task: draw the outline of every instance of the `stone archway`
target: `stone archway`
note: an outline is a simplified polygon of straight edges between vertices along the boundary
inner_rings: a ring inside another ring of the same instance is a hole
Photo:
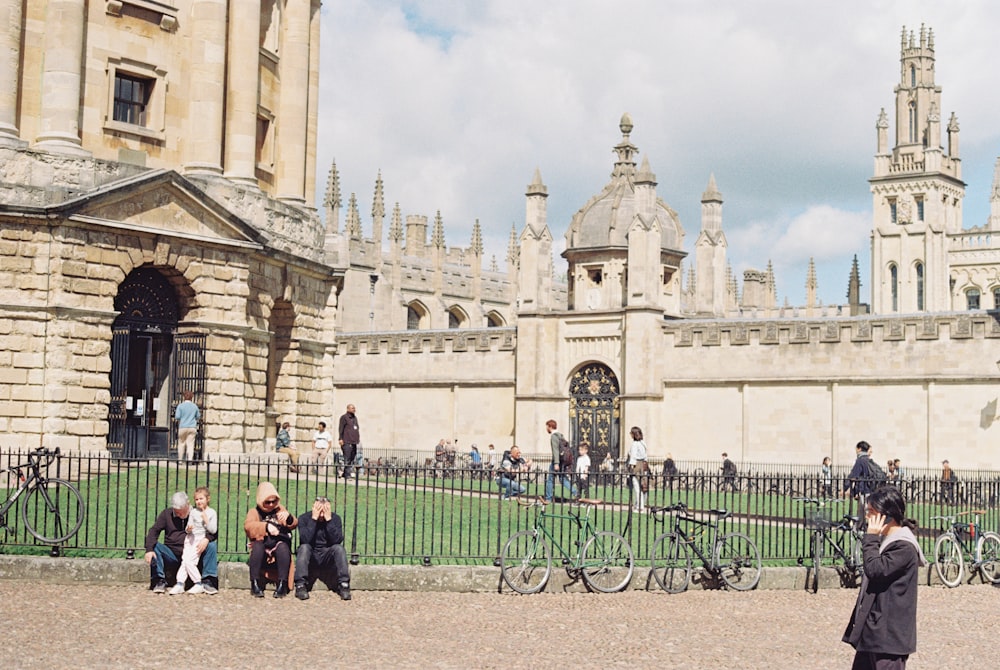
[[[589,443],[592,468],[596,469],[607,457],[617,458],[619,454],[619,383],[614,373],[604,364],[593,362],[582,365],[571,378],[569,396],[570,440],[575,445],[585,440]]]
[[[195,392],[196,402],[203,403],[205,379],[203,334],[176,334],[182,308],[176,290],[165,274],[153,266],[143,266],[132,271],[121,284],[114,300],[114,307],[118,314],[112,326],[108,449],[113,455],[129,458],[156,456],[166,457],[175,453],[175,427],[171,418],[184,390]],[[203,431],[199,429],[196,441],[196,455],[202,452]]]

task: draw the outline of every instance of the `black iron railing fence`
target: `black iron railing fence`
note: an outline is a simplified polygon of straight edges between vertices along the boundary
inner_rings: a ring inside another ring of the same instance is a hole
[[[81,531],[59,550],[70,555],[141,557],[147,530],[174,491],[208,486],[220,520],[219,553],[222,560],[242,560],[247,556],[243,523],[261,480],[272,482],[293,514],[308,512],[316,495],[328,496],[344,521],[347,551],[357,563],[492,564],[509,535],[530,525],[532,511],[502,499],[492,471],[459,464],[451,466],[421,459],[368,459],[368,465],[346,480],[338,463],[300,464],[299,472],[292,472],[284,456],[213,456],[209,461],[187,464],[171,460],[123,460],[104,454],[64,454],[49,468],[49,475],[68,479],[81,490],[88,515]],[[730,525],[752,536],[766,562],[790,563],[806,553],[808,539],[803,523],[806,510],[800,497],[826,497],[825,483],[818,473],[807,469],[782,474],[776,465],[756,471],[744,464],[739,475],[728,479],[716,470],[678,462],[679,475],[669,478],[658,472],[649,478],[648,505],[665,505],[682,500],[696,513],[725,508],[734,512]],[[907,498],[909,515],[917,520],[926,552],[942,526],[930,517],[978,509],[985,510],[982,530],[998,530],[1000,474],[994,472],[964,473],[956,484],[943,483],[938,475],[911,476],[897,483]],[[648,559],[650,542],[663,529],[648,514],[636,512],[628,473],[612,470],[590,475],[588,496],[604,501],[591,514],[598,527],[625,533],[641,563]],[[24,530],[16,504],[5,514],[6,535],[0,529],[0,553],[49,551]],[[0,452],[0,505],[17,486],[14,465],[28,460],[24,452]],[[519,476],[529,495],[543,495],[548,464]],[[555,479],[555,503],[577,513],[584,508],[570,506],[576,492]],[[847,468],[839,468],[829,483],[834,495],[843,489]],[[830,502],[835,514],[856,513],[854,500]],[[575,533],[570,522],[562,532]]]

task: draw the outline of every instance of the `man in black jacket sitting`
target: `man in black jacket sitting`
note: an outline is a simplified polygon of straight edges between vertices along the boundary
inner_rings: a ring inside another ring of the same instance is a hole
[[[349,568],[346,552],[343,545],[344,537],[342,521],[338,515],[332,512],[330,500],[324,496],[316,498],[311,511],[300,516],[298,528],[300,544],[297,551],[295,567],[295,597],[301,600],[308,600],[309,591],[316,580],[320,579],[329,585],[336,584],[339,595],[344,600],[351,600]]]

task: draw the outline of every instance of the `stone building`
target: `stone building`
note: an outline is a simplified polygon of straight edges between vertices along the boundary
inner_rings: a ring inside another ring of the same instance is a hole
[[[146,1],[2,0],[4,61],[0,66],[0,351],[4,371],[0,386],[0,446],[100,449],[123,455],[171,454],[172,411],[184,390],[192,390],[204,411],[199,439],[211,451],[232,452],[264,448],[265,432],[279,413],[310,425],[322,414],[331,386],[332,345],[322,335],[336,321],[336,291],[344,275],[322,262],[323,228],[313,207],[318,93],[319,1],[193,0],[168,4]],[[230,20],[260,14],[261,22]]]
[[[818,463],[824,454],[846,463],[860,438],[916,467],[947,458],[969,467],[995,461],[996,375],[1000,250],[991,233],[1000,223],[1000,166],[994,184],[991,219],[981,228],[964,229],[957,120],[947,124],[947,147],[941,147],[941,88],[933,82],[934,40],[930,31],[902,35],[900,84],[896,87],[896,145],[888,148],[888,114],[877,121],[870,308],[860,302],[861,273],[854,262],[846,305],[818,304],[815,271],[810,266],[805,306],[779,305],[770,261],[737,277],[728,263],[722,186],[708,174],[698,235],[688,256],[685,229],[673,208],[658,197],[653,157],[640,155],[633,119],[622,116],[609,183],[567,223],[547,220],[548,189],[537,169],[526,188],[524,225],[512,229],[504,265],[486,259],[478,221],[459,245],[447,246],[446,212],[410,213],[386,196],[392,186],[376,176],[369,218],[351,193],[344,206],[336,165],[327,174],[320,211],[314,210],[319,38],[319,0],[40,1],[0,0],[6,48],[17,56],[0,67],[0,191],[0,447],[58,446],[131,456],[173,454],[171,411],[185,389],[192,389],[204,410],[201,437],[207,453],[256,453],[266,450],[276,419],[288,419],[303,444],[319,419],[332,424],[348,402],[358,407],[366,450],[429,450],[441,437],[503,449],[516,442],[530,453],[546,453],[545,419],[555,418],[573,441],[588,440],[595,460],[620,454],[629,425],[643,426],[652,457],[715,458],[724,450],[740,461]],[[566,235],[562,259],[553,259],[554,233]]]

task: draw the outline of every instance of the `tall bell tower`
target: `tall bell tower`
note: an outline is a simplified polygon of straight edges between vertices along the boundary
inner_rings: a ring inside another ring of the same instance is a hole
[[[877,146],[874,175],[869,181],[873,199],[872,272],[872,309],[875,314],[905,313],[952,310],[949,272],[947,235],[962,229],[962,202],[965,191],[959,155],[957,118],[952,114],[946,126],[947,146],[942,146],[941,87],[934,82],[935,60],[933,32],[922,25],[918,34],[901,30],[900,80],[896,87],[895,144],[890,151],[888,144],[889,117],[883,108],[877,120]]]

